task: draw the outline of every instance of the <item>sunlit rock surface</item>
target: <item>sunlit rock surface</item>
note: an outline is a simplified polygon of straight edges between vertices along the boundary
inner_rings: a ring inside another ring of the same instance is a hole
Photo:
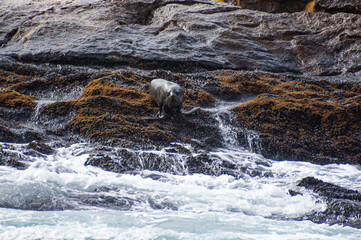
[[[0,5],[4,13],[1,17],[0,34],[1,47],[0,54],[12,57],[22,61],[42,63],[47,62],[83,65],[122,66],[127,65],[144,68],[159,68],[180,71],[191,71],[217,69],[224,69],[263,70],[275,72],[290,72],[329,75],[360,71],[360,29],[361,21],[359,15],[346,13],[330,14],[319,12],[313,13],[301,12],[274,14],[244,9],[214,1],[204,1],[186,0],[172,1],[168,0],[108,1],[95,0],[89,1],[80,0],[74,1],[23,1],[23,4],[13,4],[13,1],[7,0]]]

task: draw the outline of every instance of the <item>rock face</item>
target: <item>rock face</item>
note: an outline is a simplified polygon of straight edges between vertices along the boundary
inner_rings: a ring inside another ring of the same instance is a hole
[[[95,0],[90,1],[80,0],[68,2],[60,1],[34,1],[28,0],[23,4],[14,4],[12,0],[7,0],[0,5],[4,13],[1,17],[0,34],[1,43],[0,54],[24,61],[33,62],[68,63],[78,65],[129,66],[145,68],[159,68],[180,71],[192,71],[208,69],[238,69],[251,70],[256,69],[277,72],[292,72],[331,75],[346,72],[357,72],[361,70],[360,60],[361,56],[359,40],[361,20],[358,15],[345,13],[334,14],[297,12],[293,13],[274,14],[244,9],[212,1],[180,0],[171,0],[103,1]]]
[[[259,94],[256,99],[241,105],[233,109],[238,115],[238,119],[247,129],[256,130],[260,134],[261,154],[274,159],[289,159],[309,161],[320,164],[345,162],[361,164],[361,144],[360,139],[361,127],[360,123],[361,89],[359,84],[331,82],[305,78],[290,82],[288,77],[276,75],[248,74],[240,74],[238,75],[219,75],[219,78],[223,79],[236,89],[247,89]],[[240,133],[240,140],[246,138]]]
[[[320,164],[337,163],[361,164],[361,42],[361,19],[358,1],[316,1],[315,13],[303,12],[308,1],[238,1],[243,8],[215,1],[187,0],[163,0],[105,1],[101,0],[47,1],[26,0],[22,1],[3,0],[0,4],[0,119],[0,142],[28,143],[22,146],[29,155],[53,154],[55,145],[63,146],[84,139],[100,147],[90,154],[86,164],[121,173],[131,173],[146,169],[179,174],[201,173],[215,176],[226,174],[236,177],[271,177],[272,173],[267,171],[268,161],[255,158],[243,165],[223,160],[210,150],[228,145],[220,129],[220,120],[225,121],[237,135],[235,147],[245,147],[270,159],[307,161]],[[327,198],[328,210],[306,217],[316,222],[343,223],[350,226],[359,227],[353,219],[357,218],[359,194],[313,179],[305,179],[300,184]],[[178,83],[185,91],[184,108],[201,107],[201,110],[189,116],[177,115],[168,120],[146,120],[157,112],[157,107],[150,101],[148,87],[151,79],[162,78]],[[71,196],[75,202],[90,206],[114,206],[118,209],[129,209],[135,200],[123,198],[114,198],[104,193],[95,193],[85,196]],[[10,205],[3,206],[24,209],[53,210],[77,208],[71,203],[60,201],[48,206],[42,205],[48,198],[40,196],[30,206]],[[25,169],[28,156],[11,155],[0,146],[0,164]],[[238,106],[216,117],[212,110],[221,102],[239,102]],[[155,209],[177,207],[143,198]],[[54,193],[54,197],[61,199],[64,193]]]
[[[358,82],[327,81],[317,78],[255,72],[220,71],[204,73],[184,74],[176,74],[160,71],[152,71],[144,75],[127,70],[115,72],[81,73],[79,69],[67,70],[75,72],[64,77],[61,71],[54,75],[57,70],[49,68],[43,76],[32,79],[31,75],[20,75],[8,72],[2,73],[6,77],[2,80],[9,89],[0,103],[3,116],[1,141],[26,142],[48,137],[43,132],[32,128],[19,127],[24,123],[34,121],[49,134],[64,135],[78,134],[89,139],[108,145],[128,147],[134,149],[143,149],[168,146],[172,142],[181,142],[205,149],[224,146],[218,123],[206,108],[188,116],[174,116],[170,121],[164,120],[152,121],[144,118],[154,116],[158,108],[150,102],[148,86],[152,78],[164,78],[178,83],[186,90],[184,108],[214,106],[216,99],[228,101],[236,101],[246,96],[258,96],[232,109],[236,116],[236,120],[230,123],[238,134],[238,139],[241,145],[272,159],[302,160],[320,164],[337,163],[361,164],[361,144],[360,139],[361,123],[361,88]],[[47,105],[34,107],[34,97],[42,98],[44,92],[55,93],[60,85],[66,89],[84,88],[75,99],[51,101]],[[258,134],[257,148],[250,146],[247,140],[248,129]],[[12,105],[8,104],[9,96],[13,98]],[[116,171],[125,171],[139,168],[135,167]],[[32,90],[33,97],[25,95]],[[78,77],[77,83],[73,80],[74,76]],[[27,133],[19,136],[19,132]]]
[[[317,0],[315,8],[319,11],[323,11],[331,13],[345,12],[350,13],[360,14],[361,12],[361,5],[359,0],[346,0],[342,1],[332,0]]]
[[[239,6],[242,8],[262,11],[275,13],[278,12],[300,12],[304,10],[306,6],[309,2],[309,0],[287,0],[289,1],[281,0],[228,0],[230,1],[225,0],[224,2],[231,3],[235,5]]]
[[[324,212],[319,212],[309,215],[308,218],[312,221],[320,223],[326,222],[330,224],[337,224],[341,223],[348,226],[359,228],[361,228],[361,221],[360,217],[361,205],[360,203],[361,199],[361,194],[357,191],[348,189],[310,177],[305,177],[307,178],[302,179],[298,185],[314,191],[316,193],[323,197],[325,197],[327,202],[327,208]]]

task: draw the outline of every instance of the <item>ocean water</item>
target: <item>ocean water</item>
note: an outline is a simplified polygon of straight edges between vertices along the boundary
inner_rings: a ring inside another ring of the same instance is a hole
[[[0,154],[15,155],[31,165],[23,171],[7,166],[0,166],[0,239],[168,239],[335,239],[361,239],[361,230],[338,225],[316,224],[309,221],[299,221],[293,220],[315,211],[323,211],[327,205],[312,192],[296,186],[302,178],[310,176],[348,188],[357,190],[361,190],[361,169],[351,165],[333,165],[322,166],[304,162],[286,161],[273,161],[255,153],[257,149],[257,133],[246,131],[251,152],[239,146],[234,129],[230,123],[233,117],[230,108],[239,103],[221,103],[215,107],[202,110],[211,112],[217,121],[225,144],[224,148],[214,149],[208,154],[217,161],[225,161],[233,164],[240,170],[239,179],[229,175],[212,176],[201,174],[189,174],[185,167],[186,155],[170,152],[165,149],[144,151],[118,148],[111,148],[114,153],[126,150],[138,155],[145,170],[150,164],[146,157],[150,154],[166,157],[172,166],[167,166],[168,173],[146,170],[125,174],[110,172],[85,164],[88,158],[95,153],[98,146],[85,142],[57,148],[54,154],[46,155],[30,151],[25,144],[0,143]],[[37,119],[38,111],[35,111],[34,116],[25,126],[36,128],[41,132],[48,126]],[[199,154],[189,145],[178,143],[195,155]],[[245,168],[259,172],[255,175],[242,173]],[[38,104],[45,105],[51,103],[51,99],[42,99]],[[302,195],[290,196],[289,189],[302,193]],[[58,127],[59,123],[53,123]]]
[[[271,163],[265,169],[274,173],[271,177],[244,177],[237,179],[229,175],[211,176],[202,174],[182,175],[145,170],[135,174],[121,174],[105,171],[96,167],[83,165],[94,147],[86,142],[56,149],[55,155],[31,157],[24,154],[27,145],[1,143],[4,152],[20,154],[23,158],[32,161],[29,168],[22,170],[4,166],[0,166],[0,239],[356,239],[360,239],[361,230],[336,225],[318,224],[307,221],[286,220],[324,209],[326,205],[311,192],[301,188],[295,189],[297,182],[308,175],[352,189],[361,189],[361,171],[357,167],[348,165],[335,165],[321,166],[303,162],[282,161],[278,162],[265,159],[260,155],[243,150],[221,149],[213,153],[229,160],[252,163],[262,160]],[[124,210],[100,206],[90,206],[79,203],[79,199],[73,196],[90,195],[99,196],[99,192],[93,191],[105,186],[112,190],[101,193],[111,197],[127,199],[134,204]],[[40,203],[64,207],[65,210],[41,211],[25,210]],[[290,188],[304,193],[293,197],[288,194]]]

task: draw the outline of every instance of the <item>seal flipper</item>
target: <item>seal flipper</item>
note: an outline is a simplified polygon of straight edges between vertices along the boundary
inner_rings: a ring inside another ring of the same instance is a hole
[[[193,109],[187,111],[181,110],[181,113],[185,115],[189,115],[195,112],[201,108],[199,107],[196,107],[192,108]]]
[[[155,116],[153,117],[145,117],[145,120],[162,120],[166,118],[167,117],[159,117]]]
[[[164,108],[164,104],[159,107],[159,112],[153,117],[145,117],[146,120],[159,120],[166,119],[167,116]]]
[[[162,119],[166,117],[165,106],[165,104],[162,104],[159,109],[159,111],[157,115],[158,117],[162,118]]]

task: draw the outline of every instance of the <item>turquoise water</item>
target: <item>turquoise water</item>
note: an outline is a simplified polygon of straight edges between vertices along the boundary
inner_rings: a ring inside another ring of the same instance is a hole
[[[0,209],[2,217],[0,231],[1,239],[355,239],[359,239],[361,231],[347,227],[320,225],[309,222],[283,221],[271,220],[255,216],[247,216],[243,214],[227,213],[185,213],[161,211],[145,212],[128,211],[124,212],[105,210],[66,211],[52,212],[42,212],[4,209]]]
[[[346,187],[354,189],[361,189],[361,172],[358,167],[347,165],[335,165],[321,166],[308,163],[286,161],[276,162],[265,159],[261,156],[244,150],[220,149],[209,154],[216,155],[223,159],[250,166],[257,165],[256,162],[263,161],[270,163],[264,170],[273,172],[273,177],[255,177],[245,176],[239,179],[226,175],[215,177],[201,174],[179,175],[145,170],[136,174],[120,174],[104,171],[98,168],[83,165],[92,150],[91,144],[75,144],[67,148],[58,148],[56,154],[33,157],[23,154],[27,145],[2,143],[3,151],[19,154],[32,163],[25,171],[3,166],[0,167],[0,205],[9,207],[0,209],[0,239],[356,239],[360,239],[361,230],[336,225],[332,226],[304,221],[280,220],[295,218],[311,212],[325,210],[325,203],[311,192],[304,189],[295,187],[298,181],[304,177],[311,176]],[[95,194],[94,190],[104,186],[117,190],[102,193],[108,196],[131,199],[135,203],[125,211],[99,207],[81,205],[70,196],[82,194]],[[30,204],[45,201],[60,205],[68,205],[74,210],[54,211],[43,211],[21,210]],[[294,189],[304,194],[292,197],[288,194],[288,189]],[[148,177],[155,174],[161,177],[156,180]],[[155,202],[161,207],[157,209],[151,205]],[[160,149],[157,154],[165,154]],[[179,161],[184,157],[180,154]]]

